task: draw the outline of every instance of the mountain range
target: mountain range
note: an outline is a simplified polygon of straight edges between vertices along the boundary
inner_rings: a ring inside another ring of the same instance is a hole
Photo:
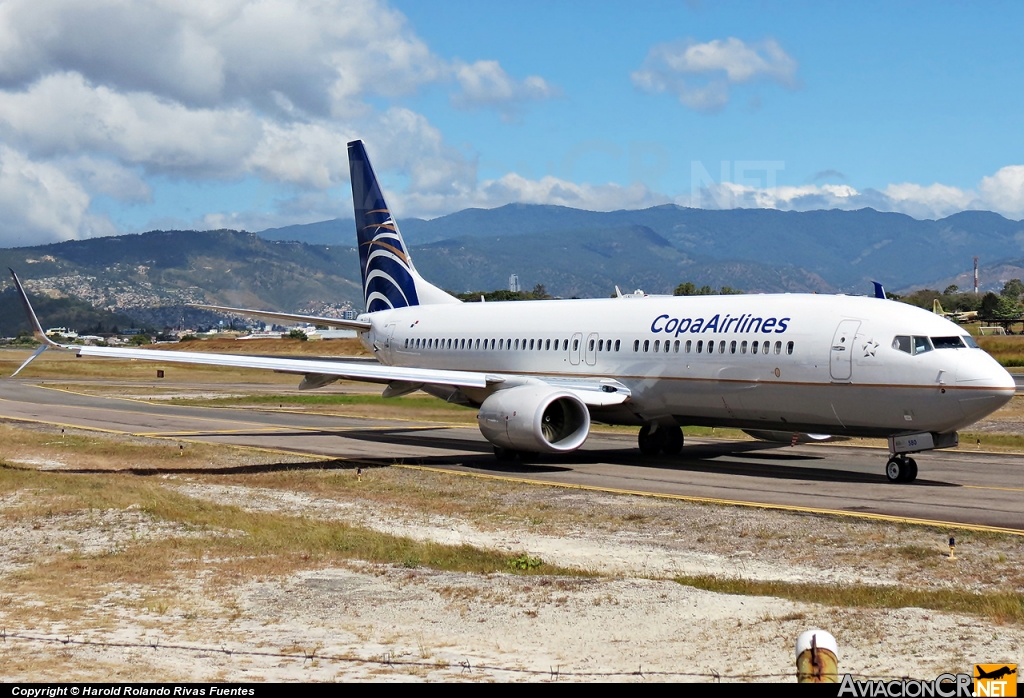
[[[514,204],[491,210],[470,209],[432,220],[398,220],[420,274],[439,286],[460,293],[507,288],[509,275],[515,273],[526,290],[541,283],[552,296],[600,297],[639,288],[649,293],[669,293],[681,282],[738,288],[748,292],[871,292],[870,280],[881,280],[890,291],[956,283],[964,290],[974,254],[982,258],[982,289],[1001,289],[1006,274],[1024,275],[1024,224],[989,212],[965,212],[934,221],[872,210],[791,212],[760,209],[704,210],[666,205],[635,211],[592,212],[554,206]],[[361,310],[362,298],[352,220],[338,219],[253,233],[234,231],[161,231],[0,250],[0,264],[17,269],[32,294],[76,299],[151,326],[208,324],[220,318],[186,306],[198,302],[329,315],[348,308]]]
[[[996,213],[981,211],[961,212],[939,220],[919,220],[903,214],[863,209],[855,211],[825,210],[803,212],[756,209],[707,210],[666,205],[640,210],[594,212],[549,205],[510,204],[496,209],[469,209],[430,220],[411,218],[397,221],[410,246],[440,243],[454,247],[446,241],[516,236],[573,234],[578,240],[601,231],[642,226],[663,237],[674,250],[695,264],[756,262],[776,269],[793,268],[822,279],[829,287],[848,292],[864,292],[877,279],[888,287],[903,289],[954,276],[972,268],[974,255],[987,264],[1024,255],[1024,222],[1010,220]],[[258,233],[267,239],[294,240],[324,244],[352,244],[353,220],[343,219],[272,229]],[[726,282],[735,287],[760,290],[797,290],[780,287],[760,287],[760,281],[748,282],[741,267],[738,276]],[[530,275],[525,271],[518,271],[521,279]],[[670,285],[667,278],[658,292]]]

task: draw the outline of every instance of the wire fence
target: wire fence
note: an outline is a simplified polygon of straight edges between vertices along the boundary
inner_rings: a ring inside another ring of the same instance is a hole
[[[123,649],[173,650],[198,654],[223,654],[227,656],[317,661],[390,667],[456,671],[460,673],[487,672],[504,673],[527,676],[544,676],[554,680],[561,678],[589,678],[600,679],[632,677],[640,678],[659,677],[678,679],[705,679],[711,681],[753,681],[776,680],[798,677],[795,670],[770,673],[725,673],[714,671],[699,672],[652,669],[646,670],[640,665],[635,671],[588,671],[562,670],[560,666],[543,669],[503,666],[485,663],[475,664],[468,658],[457,661],[400,659],[388,652],[374,657],[363,657],[347,654],[322,654],[316,649],[299,654],[290,652],[250,649],[234,649],[224,646],[217,647],[189,644],[167,644],[159,641],[143,642],[110,641],[87,639],[77,639],[69,635],[63,637],[35,635],[23,633],[9,633],[3,628],[0,632],[0,641],[5,643],[9,640],[54,645]],[[851,672],[840,672],[862,681],[890,681],[913,680],[910,676],[860,674]]]

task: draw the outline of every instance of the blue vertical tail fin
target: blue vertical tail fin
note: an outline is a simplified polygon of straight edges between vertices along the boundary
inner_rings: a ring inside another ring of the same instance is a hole
[[[422,279],[414,268],[408,248],[388,207],[362,142],[358,140],[348,143],[348,149],[359,257],[366,311],[370,312],[424,304],[452,303],[458,300]]]

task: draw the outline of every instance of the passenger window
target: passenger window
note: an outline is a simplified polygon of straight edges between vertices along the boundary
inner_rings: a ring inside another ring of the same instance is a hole
[[[692,344],[691,340],[687,340],[685,343],[684,348],[685,353],[690,353],[691,351]]]
[[[747,341],[743,341],[740,346],[740,350],[742,354],[746,354],[747,352],[747,348],[748,344]]]
[[[573,343],[573,352],[578,351],[579,347],[579,340],[574,338]]]
[[[730,344],[730,352],[731,354],[735,354],[737,349],[737,343],[734,339]]]
[[[617,352],[620,350],[620,340],[616,339],[615,342],[614,347],[614,351]]]
[[[928,338],[920,336],[914,336],[913,338],[914,354],[916,355],[925,353],[932,350],[932,346]]]
[[[649,340],[645,340],[643,346],[643,350],[645,353],[649,351],[649,347],[650,343]]]
[[[519,349],[519,339],[517,339],[516,338],[514,347],[516,351],[517,350]]]
[[[634,346],[633,348],[634,352],[638,352],[639,350],[639,340],[635,340],[634,342]]]
[[[595,340],[591,339],[590,338],[588,347],[588,351],[593,351],[595,348]]]
[[[935,349],[955,349],[964,348],[964,347],[959,336],[950,336],[946,337],[932,337],[931,341]]]
[[[776,341],[775,344],[775,354],[777,355],[781,354],[781,351],[782,345],[781,341]]]
[[[699,340],[697,343],[696,348],[696,353],[702,353],[703,349],[703,340]]]
[[[714,353],[714,341],[709,341],[707,345],[707,353],[711,354]]]
[[[762,346],[762,353],[766,356],[769,352],[770,347],[770,343],[769,341],[765,341]]]
[[[904,352],[908,354],[912,354],[912,349],[911,338],[908,336],[896,336],[893,341],[892,348]]]
[[[787,345],[787,354],[792,355],[794,351],[794,343],[793,341],[789,341]]]
[[[655,340],[654,345],[654,351],[655,353],[659,352],[660,348],[660,340]]]
[[[598,343],[598,351],[603,351],[603,348],[604,340],[599,340]]]
[[[548,339],[545,342],[545,349],[550,351],[551,347],[551,341],[552,340]],[[557,346],[557,342],[556,340],[556,344]]]
[[[563,340],[563,350],[567,350],[568,348],[568,339],[564,339],[566,340]]]
[[[534,346],[534,341],[532,338],[529,343],[529,349],[532,350],[533,350]],[[524,341],[524,348],[525,346],[525,339]]]
[[[757,354],[759,350],[759,342],[754,340],[751,344],[751,354]]]
[[[679,353],[680,345],[680,341],[675,339],[674,343],[673,348],[674,353]]]
[[[719,344],[719,351],[720,355],[725,353],[726,343],[723,339]]]

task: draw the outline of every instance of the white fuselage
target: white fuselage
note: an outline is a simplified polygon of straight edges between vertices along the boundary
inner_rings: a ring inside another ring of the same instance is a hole
[[[976,348],[938,348],[910,353],[893,345],[896,337],[959,338],[968,334],[954,323],[916,307],[877,298],[822,295],[776,294],[756,295],[667,297],[658,296],[581,300],[423,305],[366,314],[373,328],[360,336],[384,365],[478,371],[547,377],[566,376],[616,379],[632,391],[629,400],[615,407],[591,408],[594,419],[610,423],[639,424],[654,422],[868,436],[883,436],[926,431],[947,433],[971,424],[1006,403],[1014,393],[1014,379],[984,351]],[[462,390],[470,402],[480,404],[489,391]]]

